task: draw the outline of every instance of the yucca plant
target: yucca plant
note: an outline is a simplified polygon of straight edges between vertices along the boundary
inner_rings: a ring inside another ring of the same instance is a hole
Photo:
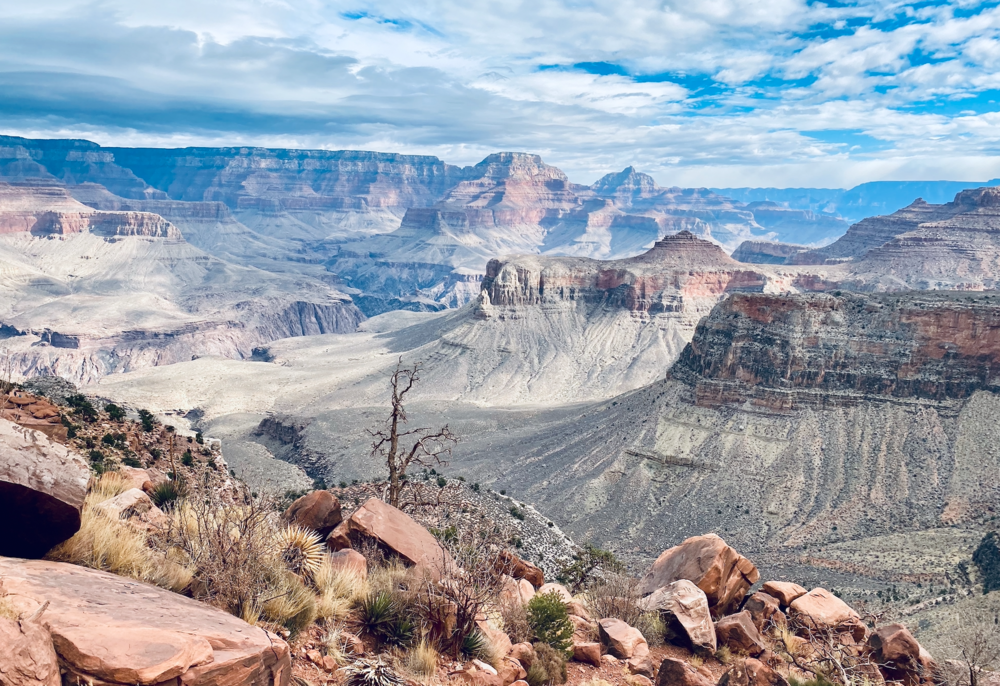
[[[150,496],[156,506],[162,508],[170,506],[183,497],[186,491],[183,482],[176,480],[171,480],[159,484],[155,486]]]
[[[360,621],[364,630],[371,635],[381,640],[389,631],[396,618],[396,608],[391,593],[384,590],[370,594],[361,601],[359,608]]]
[[[278,535],[278,545],[281,558],[287,569],[302,578],[312,578],[322,565],[325,553],[325,546],[319,535],[308,529],[298,526],[290,526],[280,531]]]
[[[474,630],[465,636],[462,643],[462,653],[470,657],[480,658],[486,654],[488,649],[488,642],[485,636],[478,630]]]
[[[344,669],[345,679],[344,686],[405,686],[406,681],[379,658],[374,659],[360,659]]]

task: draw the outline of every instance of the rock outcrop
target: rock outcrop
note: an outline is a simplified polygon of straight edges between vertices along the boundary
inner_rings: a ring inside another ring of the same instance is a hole
[[[701,322],[691,342],[669,374],[694,386],[698,405],[711,406],[749,401],[772,409],[852,403],[868,397],[909,398],[940,400],[967,398],[978,390],[995,388],[1000,374],[1000,309],[988,299],[941,294],[866,296],[857,295],[747,296],[737,294],[720,305],[710,317]]]
[[[872,659],[879,667],[886,681],[896,681],[908,686],[917,686],[937,683],[936,679],[938,666],[905,626],[897,623],[881,627],[872,633],[868,641],[868,645],[872,652]]]
[[[707,596],[703,590],[687,579],[680,579],[660,588],[644,599],[642,607],[646,611],[658,611],[666,620],[668,633],[676,634],[680,633],[686,636],[692,647],[714,654],[717,649],[717,639]]]
[[[218,686],[228,684],[245,684],[249,686],[287,686],[291,676],[290,653],[287,645],[279,638],[222,611],[171,592],[106,573],[62,563],[0,558],[0,584],[7,601],[23,612],[32,613],[44,603],[49,603],[40,619],[50,633],[62,668],[71,677],[108,684],[152,686],[175,680],[193,686]]]
[[[328,544],[334,551],[351,548],[353,543],[361,539],[368,539],[402,560],[405,564],[416,568],[418,572],[437,578],[454,564],[449,554],[429,532],[404,513],[376,498],[372,498],[334,529],[328,539]]]
[[[0,418],[0,520],[4,523],[0,530],[0,555],[30,558],[40,557],[57,544],[71,537],[80,528],[82,511],[90,470],[84,458],[40,433]]]
[[[312,529],[324,539],[342,522],[341,504],[336,496],[325,490],[315,490],[299,498],[291,504],[283,514],[283,519],[290,524]]]
[[[661,553],[639,584],[639,593],[648,594],[680,579],[686,579],[692,582],[705,593],[712,613],[720,617],[741,601],[745,593],[759,578],[759,572],[752,562],[741,555],[716,534],[709,534],[702,536],[689,538],[682,543]]]

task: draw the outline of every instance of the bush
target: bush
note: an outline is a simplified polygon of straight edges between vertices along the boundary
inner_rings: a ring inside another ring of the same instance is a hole
[[[370,635],[381,643],[397,646],[405,645],[412,641],[415,631],[415,627],[410,619],[405,616],[391,592],[382,590],[370,594],[363,599],[358,609],[361,627]]]
[[[195,438],[196,442],[199,444],[204,444],[204,438],[202,433],[201,432],[197,432]]]
[[[526,680],[529,686],[551,686],[565,683],[567,679],[567,670],[565,654],[545,643],[534,643],[535,658],[527,672]]]
[[[263,606],[263,613],[267,618],[284,626],[294,637],[313,623],[317,616],[317,607],[316,598],[312,591],[295,575],[290,573],[282,576],[280,585],[275,590],[277,596],[267,600]]]
[[[557,575],[557,581],[569,587],[572,592],[576,593],[583,589],[590,581],[598,569],[611,573],[624,574],[625,568],[612,552],[600,549],[588,543],[579,554],[574,555],[574,562],[562,569]]]
[[[155,428],[155,420],[152,414],[147,410],[141,408],[138,412],[140,421],[145,432],[152,432]]]
[[[1000,537],[998,537],[997,532],[991,531],[984,536],[973,554],[973,561],[979,569],[982,577],[984,595],[1000,588]]]
[[[109,403],[105,406],[105,410],[112,421],[122,421],[126,416],[125,410],[119,406],[113,403]]]
[[[97,410],[87,398],[81,394],[74,394],[67,397],[67,404],[74,409],[76,413],[80,415],[86,422],[91,423],[97,420],[98,416]]]
[[[126,466],[134,468],[141,468],[142,464],[134,455],[128,455],[123,457],[121,461]]]
[[[528,623],[534,636],[538,641],[551,647],[556,650],[565,652],[569,650],[572,645],[572,637],[574,630],[574,626],[568,617],[568,608],[557,592],[552,591],[547,593],[535,595],[528,603],[527,612]]]
[[[407,659],[407,668],[416,675],[424,677],[430,677],[436,675],[439,659],[439,655],[432,645],[425,640],[421,640],[415,648],[409,652]]]
[[[638,627],[638,622],[642,613],[639,607],[640,595],[638,591],[638,580],[625,573],[605,572],[601,577],[592,580],[586,593],[587,604],[596,619],[617,618],[634,627]]]
[[[509,511],[512,517],[521,521],[525,521],[525,516],[523,511],[519,509],[515,506],[512,506]]]
[[[181,461],[182,465],[188,467],[192,467],[194,462],[193,457],[190,451],[186,451],[182,454]]]
[[[166,481],[155,486],[150,496],[156,506],[162,508],[168,507],[183,497],[185,493],[183,482],[177,481]]]

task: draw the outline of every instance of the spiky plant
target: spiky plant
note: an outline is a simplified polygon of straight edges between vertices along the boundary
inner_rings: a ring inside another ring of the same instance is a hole
[[[320,568],[324,559],[325,547],[319,535],[308,529],[298,526],[289,526],[278,533],[278,545],[281,558],[287,568],[296,575],[305,578],[311,578]]]
[[[406,681],[379,658],[374,659],[360,659],[344,669],[345,677],[344,686],[405,686]]]

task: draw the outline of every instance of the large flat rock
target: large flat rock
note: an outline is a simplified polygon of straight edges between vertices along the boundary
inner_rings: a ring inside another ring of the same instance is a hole
[[[287,686],[291,673],[289,647],[280,639],[216,608],[153,586],[103,572],[58,562],[0,558],[0,593],[22,611],[32,611],[47,601],[49,605],[40,618],[50,632],[62,667],[88,681],[137,686],[149,686],[171,681],[173,686]]]
[[[41,433],[0,418],[0,536],[0,555],[30,558],[40,557],[55,545],[71,537],[80,528],[81,514],[90,472],[84,458]]]

